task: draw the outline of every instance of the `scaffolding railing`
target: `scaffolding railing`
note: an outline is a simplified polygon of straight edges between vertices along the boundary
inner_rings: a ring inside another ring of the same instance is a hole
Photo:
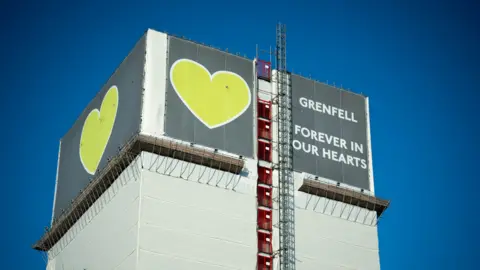
[[[339,217],[366,225],[376,226],[382,215],[389,206],[390,205],[390,201],[373,196],[353,189],[312,178],[305,178],[298,191],[305,193],[310,195],[306,202],[305,208],[309,207],[312,200],[317,200],[312,203],[313,210],[320,208],[320,213],[328,213],[332,215],[335,211]],[[321,198],[325,198],[323,205],[319,206]],[[341,202],[340,207],[337,202]],[[346,210],[349,205],[349,210]]]

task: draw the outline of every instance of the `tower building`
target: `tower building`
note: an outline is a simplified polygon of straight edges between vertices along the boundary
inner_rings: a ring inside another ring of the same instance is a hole
[[[290,73],[287,69],[285,25],[277,26],[277,44],[273,56],[250,59],[150,29],[141,38],[60,141],[55,194],[51,225],[33,246],[45,256],[47,270],[122,270],[193,269],[197,270],[234,269],[285,269],[371,270],[380,269],[377,228],[378,220],[390,203],[375,196],[371,147],[368,97]]]

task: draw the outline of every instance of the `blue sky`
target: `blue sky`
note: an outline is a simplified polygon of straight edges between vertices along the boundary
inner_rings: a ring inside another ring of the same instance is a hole
[[[279,20],[287,24],[288,68],[321,81],[338,84],[370,96],[374,165],[377,195],[393,200],[392,204],[379,224],[380,251],[382,270],[429,269],[474,269],[478,253],[478,209],[474,199],[480,186],[478,182],[479,121],[476,117],[479,97],[480,61],[479,5],[469,1],[315,1],[283,2],[279,1],[240,1],[236,3],[172,1],[132,2],[118,5],[112,2],[82,1],[77,4],[58,2],[1,1],[0,7],[2,40],[1,60],[3,125],[1,136],[4,145],[2,153],[4,219],[1,223],[4,239],[1,257],[6,269],[46,269],[41,255],[30,249],[30,245],[40,236],[51,215],[59,140],[147,28],[183,35],[197,41],[254,57],[256,44],[265,49],[275,43],[275,24]]]

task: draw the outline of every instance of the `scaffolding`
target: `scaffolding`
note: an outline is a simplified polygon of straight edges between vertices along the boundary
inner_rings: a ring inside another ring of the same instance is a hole
[[[286,66],[286,25],[279,23],[276,30],[276,81],[278,100],[278,111],[277,115],[278,119],[278,152],[279,188],[279,202],[280,266],[280,270],[291,270],[295,269],[295,208],[293,172],[293,150],[291,145],[292,139],[292,131],[291,127],[292,117],[291,106],[292,106],[289,82],[289,77]]]
[[[336,185],[322,180],[317,177],[306,177],[298,190],[308,195],[304,207],[320,213],[338,217],[349,221],[376,227],[382,215],[389,206],[390,201],[368,194],[353,188],[349,188],[338,183]]]

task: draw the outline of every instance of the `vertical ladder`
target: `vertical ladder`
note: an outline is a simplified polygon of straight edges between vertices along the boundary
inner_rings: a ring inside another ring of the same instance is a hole
[[[289,80],[290,80],[286,65],[286,26],[278,22],[276,32],[276,80],[278,100],[278,146],[279,158],[278,162],[279,178],[279,203],[280,263],[280,270],[291,270],[295,269],[295,203],[294,190],[293,167],[292,131],[291,94]]]

